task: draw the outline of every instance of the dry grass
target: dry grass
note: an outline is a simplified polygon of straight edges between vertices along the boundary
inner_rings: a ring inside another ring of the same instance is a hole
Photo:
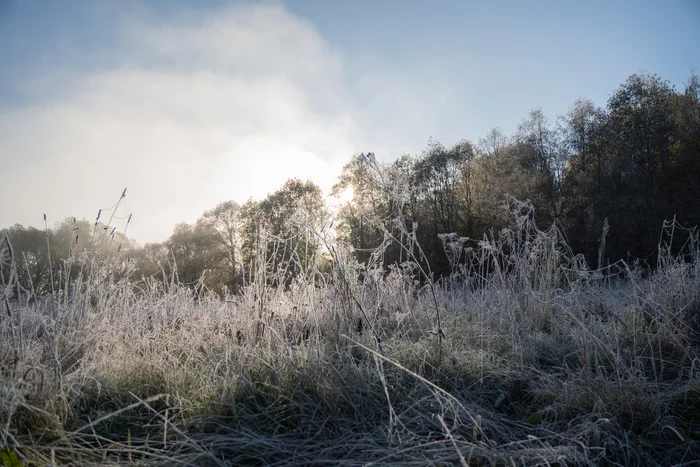
[[[251,285],[238,298],[205,296],[195,303],[188,288],[134,280],[104,264],[79,283],[73,301],[3,301],[0,322],[0,455],[5,465],[132,464],[244,465],[681,465],[700,459],[700,264],[696,243],[691,244],[692,259],[664,255],[658,270],[646,275],[620,264],[617,276],[589,270],[569,251],[558,229],[537,230],[522,205],[513,228],[471,250],[473,266],[429,287],[410,262],[388,272],[368,271],[362,283],[345,272],[342,252],[336,252],[335,279],[322,284],[300,277],[287,290]],[[4,277],[7,295],[15,283]],[[4,261],[10,256],[9,244],[3,244]],[[260,290],[267,294],[261,310]]]

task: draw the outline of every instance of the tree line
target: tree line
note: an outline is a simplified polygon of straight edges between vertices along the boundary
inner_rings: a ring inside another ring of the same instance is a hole
[[[331,195],[350,194],[350,200],[335,210],[330,209],[319,186],[293,178],[261,201],[226,201],[204,213],[194,224],[178,224],[166,241],[139,246],[108,225],[68,219],[49,230],[17,225],[3,230],[14,246],[16,267],[22,286],[41,295],[57,285],[53,272],[80,258],[81,252],[100,248],[121,261],[134,277],[149,277],[203,287],[221,294],[233,293],[263,277],[270,283],[289,285],[299,274],[322,274],[332,260],[330,241],[350,245],[358,266],[379,260],[385,266],[406,260],[409,252],[402,244],[418,241],[421,256],[438,278],[452,273],[456,263],[469,261],[464,251],[508,225],[509,220],[500,207],[506,199],[528,200],[534,207],[539,225],[560,224],[574,252],[581,253],[591,267],[601,267],[621,259],[653,266],[664,221],[675,220],[684,226],[700,225],[700,78],[693,71],[682,92],[654,74],[633,74],[613,93],[603,108],[584,98],[573,102],[567,114],[550,120],[540,109],[533,110],[510,136],[495,128],[476,142],[464,140],[449,146],[431,140],[421,155],[404,155],[391,162],[382,162],[371,153],[357,154],[345,165]],[[452,243],[465,246],[455,259]],[[81,241],[80,235],[92,232],[91,236]]]

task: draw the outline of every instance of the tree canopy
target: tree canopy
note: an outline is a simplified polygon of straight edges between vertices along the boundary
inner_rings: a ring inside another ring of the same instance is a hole
[[[497,127],[475,143],[464,140],[450,146],[430,139],[421,155],[402,155],[393,161],[381,160],[372,153],[355,154],[345,165],[331,195],[350,192],[351,196],[332,216],[319,187],[312,182],[292,179],[260,201],[250,200],[241,205],[234,201],[224,201],[203,214],[194,224],[179,224],[165,242],[139,247],[110,226],[71,218],[44,230],[16,225],[3,230],[14,246],[16,266],[23,287],[41,295],[51,290],[53,270],[85,251],[100,249],[130,258],[142,276],[202,285],[220,294],[236,293],[257,274],[264,274],[273,282],[289,284],[298,274],[312,274],[330,239],[352,246],[356,260],[365,264],[383,243],[382,261],[387,265],[404,260],[406,252],[386,240],[414,233],[421,245],[425,259],[438,276],[449,274],[452,266],[443,241],[446,233],[474,244],[507,224],[498,207],[511,197],[532,203],[539,224],[560,223],[574,251],[582,253],[593,267],[623,259],[653,263],[664,221],[675,220],[686,227],[700,224],[700,77],[692,72],[682,93],[655,74],[634,74],[612,93],[604,108],[586,99],[577,99],[566,114],[550,119],[538,108],[525,117],[513,135],[505,135]]]

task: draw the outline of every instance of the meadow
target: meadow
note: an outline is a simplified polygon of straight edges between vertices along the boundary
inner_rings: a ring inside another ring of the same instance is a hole
[[[349,246],[327,243],[326,263],[289,281],[275,280],[265,257],[240,294],[223,296],[205,291],[193,297],[192,288],[178,283],[174,275],[165,281],[133,276],[129,263],[103,257],[97,252],[65,267],[82,268],[76,280],[46,298],[17,291],[14,251],[7,237],[2,239],[0,258],[10,271],[1,278],[4,292],[0,318],[0,454],[4,466],[55,465],[410,465],[513,466],[550,465],[690,465],[700,457],[700,251],[696,231],[665,223],[654,269],[623,261],[594,270],[572,251],[557,224],[543,230],[535,227],[533,210],[525,211],[510,226],[470,247],[456,235],[441,236],[447,254],[468,260],[455,262],[451,276],[435,279],[422,259],[416,235],[404,237],[404,262],[387,266],[378,261],[358,265]],[[682,236],[688,240],[678,252],[667,247]]]

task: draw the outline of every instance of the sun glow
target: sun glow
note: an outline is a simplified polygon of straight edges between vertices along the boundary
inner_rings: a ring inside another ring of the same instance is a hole
[[[354,197],[354,191],[352,187],[347,187],[342,191],[335,194],[331,197],[331,204],[338,209],[352,201]]]

